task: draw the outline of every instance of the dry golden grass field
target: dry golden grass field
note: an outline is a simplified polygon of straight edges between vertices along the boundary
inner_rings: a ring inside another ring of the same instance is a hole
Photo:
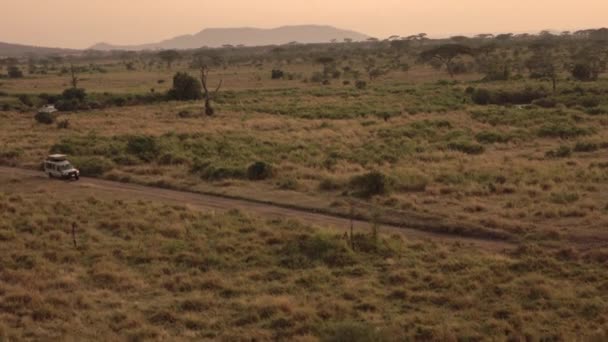
[[[59,94],[70,85],[69,75],[48,74],[0,80],[0,165],[37,170],[48,153],[65,153],[84,176],[231,197],[446,234],[509,243],[513,247],[503,251],[408,238],[396,232],[359,231],[353,238],[342,235],[346,231],[294,221],[264,218],[238,211],[219,213],[147,199],[120,199],[88,189],[63,195],[61,180],[38,180],[33,186],[19,177],[0,176],[0,340],[258,340],[396,341],[405,340],[476,341],[487,340],[536,341],[606,340],[608,328],[608,82],[604,76],[593,83],[562,79],[555,93],[547,80],[478,81],[482,76],[471,72],[451,79],[442,71],[419,65],[375,78],[364,87],[334,79],[325,86],[308,78],[320,65],[295,62],[282,66],[294,79],[271,80],[271,67],[245,64],[215,69],[209,77],[213,87],[222,78],[223,86],[214,100],[216,115],[204,116],[202,101],[141,101],[141,97],[167,92],[177,70],[196,75],[184,62],[167,69],[125,71],[117,61],[106,61],[106,73],[81,74],[79,86],[87,90],[88,108],[57,113],[53,125],[39,124],[34,117],[46,94]],[[485,93],[527,95],[539,91],[549,94],[528,104],[481,103],[477,98]],[[71,224],[77,226],[74,246]]]

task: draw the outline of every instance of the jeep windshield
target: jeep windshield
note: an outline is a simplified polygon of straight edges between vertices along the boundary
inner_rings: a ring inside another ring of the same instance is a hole
[[[68,163],[69,164],[63,164],[58,167],[60,171],[66,171],[72,169],[73,169],[72,165]]]

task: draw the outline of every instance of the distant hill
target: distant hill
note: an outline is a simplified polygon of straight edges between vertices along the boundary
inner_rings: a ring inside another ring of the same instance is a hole
[[[0,57],[19,57],[27,55],[45,56],[46,55],[63,55],[76,54],[82,51],[68,49],[56,48],[40,47],[8,43],[0,42]]]
[[[239,45],[250,46],[279,45],[292,42],[305,43],[320,43],[329,42],[334,39],[341,41],[348,39],[359,41],[369,38],[367,35],[353,31],[340,29],[329,26],[305,25],[301,26],[287,26],[271,29],[243,28],[224,28],[206,29],[194,35],[183,35],[156,43],[149,44],[124,46],[101,43],[94,45],[90,49],[106,51],[111,50],[148,50],[171,49],[194,49],[204,47],[220,47],[224,45]]]

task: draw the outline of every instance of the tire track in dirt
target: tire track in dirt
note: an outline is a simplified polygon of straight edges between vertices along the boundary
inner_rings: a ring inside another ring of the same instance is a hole
[[[190,192],[166,189],[129,183],[123,183],[93,178],[84,177],[77,182],[50,180],[40,171],[6,167],[0,167],[0,175],[20,181],[14,187],[24,191],[33,190],[42,188],[55,191],[59,191],[74,196],[89,196],[107,198],[158,201],[169,203],[186,205],[193,209],[207,211],[211,210],[222,211],[237,209],[247,213],[270,218],[274,217],[295,219],[306,223],[324,227],[330,226],[339,229],[348,230],[351,224],[351,220],[343,217],[301,209],[297,209],[245,200]],[[512,249],[515,245],[506,241],[494,240],[437,233],[412,228],[387,225],[380,225],[380,229],[385,232],[398,233],[407,238],[429,240],[441,243],[458,243],[496,252]],[[357,230],[370,230],[372,225],[368,222],[353,219],[353,224]]]

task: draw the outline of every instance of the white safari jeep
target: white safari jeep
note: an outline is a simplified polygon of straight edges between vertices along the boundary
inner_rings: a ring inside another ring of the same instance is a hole
[[[49,155],[44,162],[44,172],[51,178],[73,179],[78,180],[80,176],[80,171],[73,167],[67,159],[66,155],[55,154],[53,155]]]

